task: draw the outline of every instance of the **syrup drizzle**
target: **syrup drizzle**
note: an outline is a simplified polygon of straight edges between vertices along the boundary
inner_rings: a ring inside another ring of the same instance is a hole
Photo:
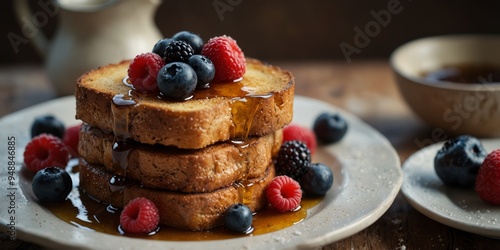
[[[115,95],[112,100],[111,109],[113,116],[113,122],[114,142],[112,148],[112,155],[113,165],[112,169],[114,174],[109,181],[109,187],[112,192],[112,204],[123,204],[123,195],[122,193],[127,184],[127,180],[126,176],[128,164],[128,158],[133,147],[133,143],[130,137],[129,126],[129,112],[131,107],[137,103],[132,98],[130,92],[128,96],[121,94]],[[111,206],[110,209],[114,209]]]
[[[127,87],[133,88],[133,85],[130,83],[129,76],[125,76],[122,80],[122,82],[125,86],[129,86]]]
[[[234,183],[233,186],[237,189],[239,198],[239,203],[247,205],[251,203],[253,199],[253,183],[249,182],[245,179],[242,180]]]
[[[249,146],[249,142],[248,138],[253,125],[254,119],[261,106],[261,102],[273,96],[273,93],[265,93],[263,94],[257,93],[256,89],[248,86],[245,78],[241,78],[234,81],[235,82],[219,83],[213,83],[207,88],[196,89],[192,99],[218,98],[219,97],[230,98],[230,106],[233,123],[231,130],[230,142],[240,150],[240,155],[243,159],[244,154],[242,150]],[[245,180],[249,170],[248,167],[243,172],[245,173],[242,179]],[[241,184],[234,185],[240,189],[246,189]]]
[[[230,103],[231,112],[233,121],[232,143],[241,151],[239,155],[243,160],[244,154],[242,150],[248,147],[248,136],[256,113],[259,109],[260,104],[260,100],[272,97],[273,93],[263,94],[257,94],[253,88],[246,86],[242,78],[230,83],[226,83],[208,84],[197,89],[193,95],[187,99],[199,99],[219,97],[226,97],[231,98]],[[128,158],[130,153],[133,148],[133,141],[130,137],[129,127],[129,112],[132,106],[137,105],[132,96],[140,94],[129,90],[128,95],[118,94],[113,97],[112,106],[113,120],[113,128],[115,139],[112,152],[113,162],[113,172],[115,175],[109,181],[110,188],[113,193],[113,204],[123,204],[123,196],[121,193],[123,189],[127,184],[126,174],[128,165]],[[245,168],[240,180],[232,185],[237,189],[241,201],[247,204],[251,201],[253,186],[246,180],[249,171],[248,164],[244,164]],[[127,75],[122,80],[123,85],[133,88]],[[159,95],[159,99],[165,99]]]
[[[230,107],[234,119],[232,141],[240,150],[240,156],[244,156],[241,150],[249,146],[248,138],[254,117],[259,110],[260,101],[272,97],[272,93],[259,95],[243,84],[244,78],[227,84],[222,83],[207,85],[197,89],[191,99],[200,99],[216,97],[231,97]],[[138,94],[131,90],[126,94],[117,94],[113,99],[111,105],[113,116],[113,129],[115,137],[112,151],[114,176],[109,181],[109,186],[113,194],[113,204],[123,204],[123,191],[127,184],[127,176],[128,158],[134,147],[134,143],[130,136],[129,125],[129,111],[136,103],[133,97]],[[70,195],[68,200],[61,206],[48,206],[52,212],[65,221],[78,227],[115,235],[123,235],[119,227],[119,209],[110,205],[106,206],[84,194],[80,196],[80,191],[76,189],[77,195]],[[285,213],[279,213],[269,207],[261,210],[254,215],[253,230],[248,235],[258,235],[273,232],[285,228],[301,221],[306,218],[308,209],[313,207],[320,202],[322,198],[303,198],[300,209]],[[153,235],[141,236],[127,235],[125,236],[162,240],[190,241],[197,240],[212,240],[225,239],[246,236],[242,234],[235,234],[221,227],[207,231],[195,232],[180,230],[162,226],[161,230],[156,230]],[[238,191],[240,202],[244,204],[251,202],[253,195],[253,184],[245,179],[249,170],[247,166],[244,177],[233,185]],[[73,168],[67,170],[76,176],[75,186],[78,186],[78,171]],[[121,81],[124,85],[132,87],[127,76]],[[236,139],[234,135],[240,135]]]
[[[243,78],[237,81],[229,83],[219,83],[211,84],[210,88],[200,89],[194,92],[193,99],[201,99],[219,97],[223,97],[230,98],[230,102],[231,114],[234,122],[233,125],[231,137],[236,144],[240,145],[247,141],[250,130],[252,127],[254,119],[260,107],[260,102],[273,96],[273,93],[258,94],[254,88],[245,85],[245,79]]]

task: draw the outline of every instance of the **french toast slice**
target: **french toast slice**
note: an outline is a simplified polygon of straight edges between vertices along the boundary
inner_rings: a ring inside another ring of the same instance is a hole
[[[279,150],[282,140],[282,130],[260,137],[253,137],[243,142],[222,142],[200,149],[183,149],[158,145],[154,146],[140,143],[133,143],[133,148],[128,154],[128,165],[126,169],[126,176],[141,183],[144,187],[162,189],[181,192],[205,192],[214,190],[231,184],[238,180],[255,178],[263,174],[267,167]],[[84,123],[81,127],[79,143],[79,155],[87,162],[94,164],[103,165],[107,172],[113,172],[112,146],[114,142],[114,135],[110,133]],[[121,174],[115,171],[114,174]]]
[[[76,118],[107,131],[113,131],[115,123],[112,108],[113,99],[119,94],[133,103],[128,109],[124,122],[132,139],[141,143],[153,145],[158,144],[188,149],[199,149],[215,143],[231,139],[246,138],[250,136],[262,136],[280,129],[291,122],[293,114],[294,78],[290,73],[279,68],[265,64],[257,60],[248,58],[247,63],[247,70],[241,81],[228,83],[211,83],[210,88],[196,90],[194,95],[191,99],[184,101],[171,101],[160,98],[156,95],[146,95],[137,93],[124,83],[130,61],[126,61],[101,67],[86,73],[78,79],[76,91]]]
[[[223,221],[223,215],[228,207],[236,203],[243,203],[249,207],[254,212],[266,206],[267,202],[265,191],[267,186],[275,176],[275,172],[273,164],[268,165],[267,169],[261,176],[228,186],[209,192],[188,194],[184,193],[145,188],[137,184],[133,184],[127,185],[118,191],[112,192],[109,185],[109,181],[113,175],[105,170],[103,166],[88,163],[81,158],[79,166],[80,178],[80,189],[85,193],[91,197],[106,204],[110,204],[118,208],[122,208],[131,200],[137,197],[144,197],[150,199],[156,205],[159,210],[161,224],[181,229],[196,231],[210,229],[222,225]]]

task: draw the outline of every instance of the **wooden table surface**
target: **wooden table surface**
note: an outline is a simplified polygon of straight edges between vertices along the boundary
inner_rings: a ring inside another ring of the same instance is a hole
[[[395,148],[402,162],[422,146],[421,142],[430,143],[432,127],[425,125],[408,109],[399,93],[390,68],[386,60],[377,60],[373,61],[360,61],[347,64],[341,61],[281,62],[271,62],[292,72],[296,79],[296,94],[316,98],[342,108],[356,115],[386,136]],[[428,218],[412,208],[399,193],[393,204],[383,216],[370,226],[356,234],[340,241],[325,246],[321,249],[500,249],[500,241],[472,234],[443,225]],[[35,65],[31,66],[0,66],[0,116],[55,97],[55,93],[41,67]],[[23,245],[31,247],[27,249],[37,249],[36,246],[18,241],[13,243],[0,236],[0,249]]]

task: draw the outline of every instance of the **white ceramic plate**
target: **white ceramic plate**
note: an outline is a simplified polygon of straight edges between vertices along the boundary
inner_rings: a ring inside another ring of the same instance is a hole
[[[484,203],[477,195],[474,190],[470,190],[448,187],[444,185],[435,172],[434,167],[434,158],[438,150],[442,147],[443,143],[438,143],[422,149],[411,156],[403,165],[403,172],[404,178],[402,188],[402,192],[407,200],[412,206],[423,214],[436,221],[446,225],[452,227],[465,231],[493,238],[500,238],[500,206],[496,206]],[[500,147],[500,139],[490,139],[481,141],[488,152]]]
[[[74,118],[75,108],[74,97],[61,98],[20,111],[4,117],[0,122],[0,191],[4,200],[9,187],[7,169],[7,153],[8,136],[16,137],[16,179],[15,191],[16,235],[18,239],[34,242],[48,247],[94,249],[277,249],[297,249],[318,247],[344,238],[359,232],[373,223],[387,210],[394,200],[402,184],[402,175],[399,158],[392,146],[382,135],[352,115],[323,102],[308,98],[297,96],[295,100],[294,122],[302,125],[311,127],[314,120],[321,112],[340,112],[346,119],[350,127],[345,137],[339,143],[318,149],[319,160],[329,160],[333,162],[323,162],[331,167],[334,173],[334,185],[324,198],[322,202],[310,210],[307,218],[301,222],[285,229],[268,234],[225,240],[186,242],[178,242],[135,239],[105,234],[81,229],[66,223],[56,217],[49,211],[32,199],[30,181],[22,178],[18,173],[22,166],[22,156],[25,145],[28,141],[28,131],[34,116],[51,112],[69,124],[77,123]],[[9,232],[5,225],[9,223],[9,216],[6,202],[0,202],[0,227],[3,232]]]

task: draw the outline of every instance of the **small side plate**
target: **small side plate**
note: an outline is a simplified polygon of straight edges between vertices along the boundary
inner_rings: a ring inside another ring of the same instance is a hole
[[[403,184],[401,190],[404,196],[411,205],[420,212],[430,218],[445,225],[472,233],[488,237],[496,238],[500,238],[500,206],[496,206],[483,202],[478,196],[473,189],[466,189],[449,187],[443,184],[435,172],[434,167],[434,158],[438,150],[442,147],[443,143],[438,143],[422,149],[412,155],[403,165]],[[488,153],[495,149],[500,148],[500,139],[481,140]]]

